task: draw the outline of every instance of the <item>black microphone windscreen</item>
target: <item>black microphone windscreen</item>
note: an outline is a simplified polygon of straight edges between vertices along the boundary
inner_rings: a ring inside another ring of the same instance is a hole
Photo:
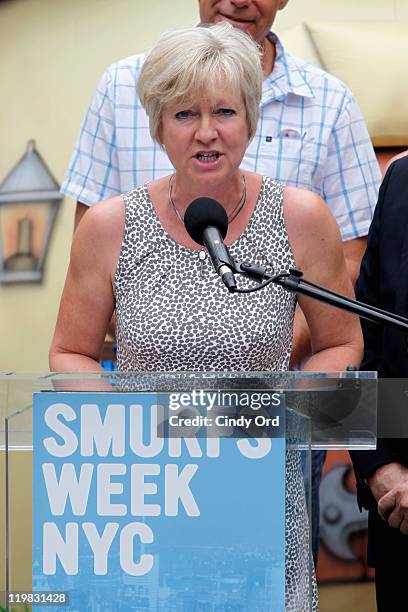
[[[194,200],[187,208],[184,217],[184,224],[189,235],[193,240],[199,244],[203,245],[203,231],[209,226],[216,227],[224,240],[228,229],[228,216],[223,206],[213,199],[205,197],[201,197]]]

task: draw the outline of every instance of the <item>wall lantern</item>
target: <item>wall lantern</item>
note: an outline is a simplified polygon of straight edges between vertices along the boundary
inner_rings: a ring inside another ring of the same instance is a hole
[[[42,280],[46,255],[50,240],[53,227],[63,195],[60,194],[58,184],[35,148],[35,142],[30,140],[25,154],[9,173],[0,185],[0,283],[37,282]]]

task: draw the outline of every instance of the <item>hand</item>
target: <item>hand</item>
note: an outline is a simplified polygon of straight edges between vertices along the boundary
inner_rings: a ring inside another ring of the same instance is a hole
[[[369,480],[370,488],[378,504],[378,514],[393,528],[398,529],[404,534],[408,534],[408,469],[398,463],[390,463],[379,468]]]

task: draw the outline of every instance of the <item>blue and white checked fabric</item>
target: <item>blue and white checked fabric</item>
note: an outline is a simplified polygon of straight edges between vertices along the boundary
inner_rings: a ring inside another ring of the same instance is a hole
[[[289,185],[311,190],[319,194],[329,206],[338,223],[343,241],[367,234],[378,193],[381,176],[364,120],[353,96],[346,86],[334,77],[314,66],[287,53],[275,35],[269,34],[276,45],[277,54],[272,74],[264,82],[257,133],[249,146],[242,164],[243,168],[265,175]],[[101,78],[84,120],[70,165],[61,192],[87,205],[129,191],[136,186],[170,173],[173,169],[165,153],[150,137],[148,118],[137,97],[136,84],[145,55],[135,55],[113,64]]]

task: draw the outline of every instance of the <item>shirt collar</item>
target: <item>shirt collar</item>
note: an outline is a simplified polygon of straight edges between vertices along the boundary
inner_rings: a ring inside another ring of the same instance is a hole
[[[268,36],[269,40],[275,45],[276,53],[273,71],[263,82],[263,87],[261,105],[266,103],[273,99],[283,99],[290,93],[296,95],[310,98],[314,97],[313,91],[305,79],[299,66],[294,57],[289,54],[287,54],[281,42],[276,34],[270,32]]]

